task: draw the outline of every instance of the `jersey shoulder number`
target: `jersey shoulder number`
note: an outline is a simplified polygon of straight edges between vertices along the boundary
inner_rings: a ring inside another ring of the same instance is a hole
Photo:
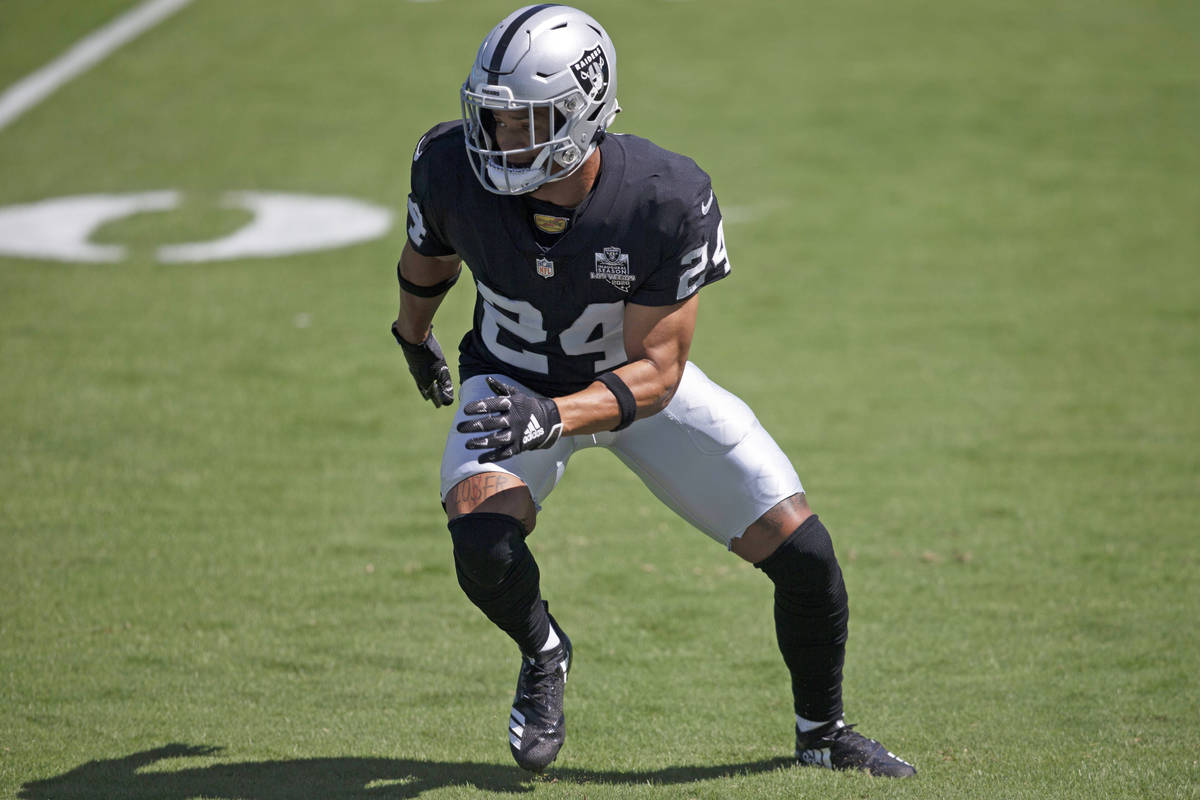
[[[684,254],[680,261],[683,271],[680,275],[677,289],[676,300],[683,300],[695,293],[700,287],[726,276],[731,270],[726,248],[722,220],[718,218],[712,242],[706,240],[698,246]],[[712,251],[708,252],[711,245]]]
[[[441,213],[438,206],[445,204],[440,198],[446,194],[445,183],[455,181],[455,156],[462,151],[461,121],[439,123],[424,134],[415,146],[411,168],[411,191],[407,201],[408,211],[407,230],[409,239],[418,253],[430,256],[449,255],[455,251],[445,242],[439,233],[443,227],[437,223]]]

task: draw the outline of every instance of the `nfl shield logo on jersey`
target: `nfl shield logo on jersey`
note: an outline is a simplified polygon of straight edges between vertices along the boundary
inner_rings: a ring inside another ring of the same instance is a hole
[[[552,260],[540,257],[535,260],[536,273],[540,276],[547,279],[553,277],[555,273],[555,268]]]
[[[630,271],[628,254],[621,251],[620,247],[605,247],[602,252],[595,253],[595,271],[590,274],[590,278],[607,281],[616,288],[624,292],[628,292],[635,277]]]

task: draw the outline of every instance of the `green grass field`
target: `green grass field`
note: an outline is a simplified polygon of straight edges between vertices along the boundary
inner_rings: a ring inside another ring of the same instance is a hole
[[[428,126],[458,116],[457,91],[483,34],[511,8],[492,1],[197,0],[0,131],[0,207],[84,194],[180,191],[179,207],[101,225],[91,241],[128,248],[123,261],[85,264],[0,255],[0,797],[261,800],[509,796],[556,798],[1200,798],[1200,164],[1200,6],[1189,0],[811,2],[599,0],[586,6],[613,34],[620,56],[621,129],[694,156],[712,175],[724,212],[734,277],[704,291],[693,360],[750,404],[792,458],[843,559],[852,610],[846,685],[847,717],[920,768],[917,780],[894,783],[787,766],[792,743],[788,679],[774,645],[769,582],[665,510],[613,457],[584,453],[546,507],[530,543],[542,567],[545,594],[575,643],[566,747],[546,777],[531,780],[510,762],[504,728],[517,666],[514,649],[459,593],[437,493],[437,466],[449,413],[421,403],[390,335],[411,147]],[[385,237],[339,249],[188,264],[159,263],[158,246],[227,236],[250,216],[219,204],[233,190],[348,196],[392,209],[400,219]],[[133,2],[6,0],[0,6],[0,92]],[[436,322],[445,345],[469,323],[471,289],[460,283]]]

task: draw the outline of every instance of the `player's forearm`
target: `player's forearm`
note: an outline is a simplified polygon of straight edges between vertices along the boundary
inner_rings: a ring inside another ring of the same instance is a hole
[[[605,385],[597,381],[581,391],[554,399],[563,423],[563,435],[589,434],[612,430],[621,422],[621,410],[615,394]],[[666,408],[673,396],[682,375],[682,365],[661,366],[646,358],[626,364],[614,371],[628,387],[636,404],[635,420],[651,416]]]
[[[433,298],[420,298],[401,290],[398,317],[393,327],[405,340],[415,344],[424,340],[429,333],[435,314],[443,299],[444,295]]]
[[[397,269],[400,292],[399,310],[394,328],[398,334],[411,343],[418,343],[425,340],[437,310],[449,289],[457,279],[461,266],[458,256],[435,257],[421,256],[406,242]]]
[[[611,430],[657,413],[668,405],[677,389],[686,365],[696,316],[697,301],[694,296],[669,307],[626,305],[623,332],[625,350],[632,360],[612,372],[619,380],[609,385],[599,380],[580,392],[555,399],[563,425],[563,435],[588,434]]]

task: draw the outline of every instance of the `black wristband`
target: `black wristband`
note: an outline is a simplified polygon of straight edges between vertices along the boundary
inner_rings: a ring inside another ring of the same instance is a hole
[[[439,283],[429,286],[418,285],[409,281],[402,275],[400,263],[397,263],[397,278],[401,289],[408,293],[419,297],[430,298],[439,296],[447,292],[458,280],[461,274],[461,270],[451,277]]]
[[[621,377],[612,372],[606,372],[597,376],[596,380],[604,384],[616,398],[620,413],[620,420],[617,426],[611,429],[613,432],[622,430],[632,424],[636,417],[637,405],[633,393]]]

